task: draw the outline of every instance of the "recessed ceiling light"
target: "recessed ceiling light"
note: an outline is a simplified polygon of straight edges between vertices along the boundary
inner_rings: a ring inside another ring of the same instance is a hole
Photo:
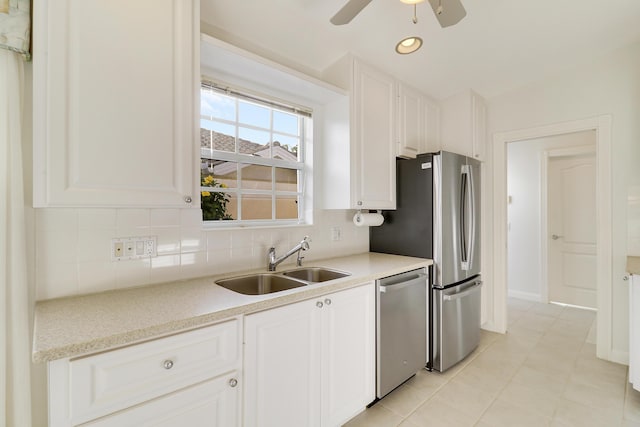
[[[408,54],[417,51],[421,47],[423,42],[420,37],[412,36],[413,37],[408,37],[400,41],[396,46],[396,52],[400,54]]]

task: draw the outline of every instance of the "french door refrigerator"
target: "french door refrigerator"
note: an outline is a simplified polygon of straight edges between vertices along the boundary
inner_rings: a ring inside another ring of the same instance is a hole
[[[480,162],[469,157],[442,151],[420,155],[413,159],[397,159],[397,210],[382,212],[385,220],[382,226],[370,228],[370,251],[434,259],[430,280],[429,343],[427,366],[443,372],[461,360],[477,347],[480,335],[480,289],[482,284],[480,273]]]

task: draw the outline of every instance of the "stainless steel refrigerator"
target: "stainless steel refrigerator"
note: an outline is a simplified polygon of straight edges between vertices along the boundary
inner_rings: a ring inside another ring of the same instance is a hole
[[[397,159],[397,210],[382,212],[385,219],[383,226],[370,228],[370,251],[428,258],[435,260],[430,279],[429,344],[427,365],[442,372],[461,360],[477,347],[480,335],[480,289],[482,285],[480,273],[480,162],[468,157],[448,152],[440,152],[420,155],[415,159]]]

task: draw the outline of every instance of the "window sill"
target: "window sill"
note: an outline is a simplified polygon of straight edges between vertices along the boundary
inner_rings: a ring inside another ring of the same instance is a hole
[[[204,231],[225,230],[236,230],[259,229],[271,229],[294,228],[301,228],[313,226],[313,223],[286,222],[275,224],[271,223],[267,224],[267,223],[256,222],[240,224],[236,223],[228,224],[221,223],[212,224],[203,222],[202,227]]]

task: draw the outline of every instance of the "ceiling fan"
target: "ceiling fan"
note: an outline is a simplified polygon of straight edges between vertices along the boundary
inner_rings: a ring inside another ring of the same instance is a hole
[[[466,16],[466,12],[460,0],[428,0],[433,10],[436,17],[443,28],[453,25],[457,23]],[[329,20],[333,25],[343,25],[348,23],[364,9],[372,0],[348,0],[346,4]],[[405,3],[414,5],[426,0],[399,0]]]

